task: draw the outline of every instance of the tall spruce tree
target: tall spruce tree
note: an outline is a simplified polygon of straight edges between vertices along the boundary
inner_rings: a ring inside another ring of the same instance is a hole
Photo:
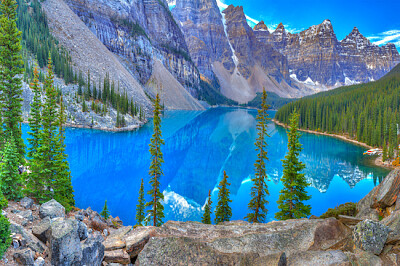
[[[12,200],[19,200],[22,196],[22,178],[18,171],[19,165],[19,155],[12,135],[8,138],[2,153],[2,160],[0,164],[0,176],[1,186],[2,192],[7,199]]]
[[[68,212],[75,204],[75,203],[71,178],[71,174],[68,161],[67,160],[67,155],[65,152],[66,145],[65,144],[64,128],[63,125],[65,122],[65,115],[63,99],[61,94],[60,106],[58,114],[58,122],[59,126],[58,133],[56,140],[57,141],[55,146],[56,150],[55,163],[57,174],[54,180],[53,190],[54,192],[54,198],[65,207]]]
[[[151,163],[149,172],[151,189],[148,193],[151,197],[150,201],[146,203],[145,208],[151,207],[147,210],[148,214],[148,219],[147,223],[153,223],[153,226],[160,226],[164,217],[164,207],[161,201],[165,200],[164,199],[164,195],[160,191],[160,179],[163,174],[162,165],[164,162],[163,155],[161,150],[161,146],[164,145],[164,140],[162,139],[161,124],[161,112],[160,99],[158,93],[154,102],[153,133],[151,140],[150,146],[149,150],[151,155]]]
[[[266,102],[267,100],[267,94],[264,88],[263,90],[261,108],[258,112],[257,118],[257,125],[258,137],[255,144],[257,153],[257,159],[254,165],[255,167],[255,172],[254,177],[252,177],[251,199],[248,205],[250,212],[245,218],[250,222],[255,223],[261,223],[265,221],[267,213],[267,209],[266,206],[268,203],[265,196],[269,195],[268,187],[266,183],[267,174],[266,173],[265,161],[268,160],[267,155],[267,145],[266,138],[269,137],[267,131],[268,113],[267,113],[269,106]]]
[[[230,200],[230,193],[229,189],[230,183],[228,183],[228,177],[226,173],[226,171],[225,170],[223,174],[223,178],[220,182],[218,187],[219,189],[218,198],[218,202],[215,213],[215,223],[218,224],[227,221],[229,221],[232,215],[232,210],[228,203],[232,202],[231,198]]]
[[[22,138],[22,134],[20,125],[22,121],[22,97],[22,86],[21,88],[24,68],[21,53],[21,33],[17,27],[17,2],[14,0],[2,0],[0,3],[0,80],[1,102],[2,104],[1,113],[4,130],[4,139],[14,138],[18,153],[18,159],[20,164],[24,164],[25,146]]]
[[[139,190],[139,194],[138,203],[136,207],[136,219],[137,225],[143,225],[143,224],[145,217],[145,207],[144,188],[144,181],[142,177],[140,188]]]
[[[311,198],[306,191],[306,189],[309,185],[305,178],[305,174],[301,172],[305,169],[305,165],[299,160],[299,156],[302,149],[302,146],[299,141],[301,135],[298,131],[299,119],[299,114],[294,111],[290,120],[290,128],[288,132],[288,152],[283,161],[283,176],[281,179],[284,187],[280,193],[279,200],[277,201],[280,211],[275,214],[275,218],[281,220],[305,218],[311,214],[311,206],[303,203]]]
[[[202,217],[202,223],[207,224],[211,224],[212,205],[211,195],[211,191],[209,191],[207,202],[204,208],[204,213]]]

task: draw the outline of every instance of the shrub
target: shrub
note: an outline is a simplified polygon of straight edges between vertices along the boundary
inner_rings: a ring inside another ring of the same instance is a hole
[[[334,208],[335,209],[330,208],[323,214],[319,217],[322,218],[326,218],[333,217],[338,218],[339,215],[354,216],[357,214],[357,208],[356,203],[349,202],[349,203],[342,204]]]

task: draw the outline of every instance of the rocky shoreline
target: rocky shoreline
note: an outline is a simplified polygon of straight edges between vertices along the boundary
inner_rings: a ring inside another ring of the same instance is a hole
[[[353,217],[342,215],[324,219],[317,218],[276,221],[265,224],[252,224],[242,221],[232,221],[217,225],[207,225],[196,222],[183,222],[169,221],[160,227],[146,226],[124,226],[118,217],[105,220],[96,212],[89,208],[85,210],[75,209],[67,214],[62,206],[55,199],[38,206],[31,198],[25,198],[18,202],[10,202],[9,207],[2,212],[11,221],[12,244],[1,261],[0,265],[113,265],[293,265],[400,265],[400,169],[395,169],[386,178],[357,204],[357,214]]]
[[[375,148],[367,144],[347,137],[343,135],[333,134],[322,132],[310,130],[303,129],[299,128],[299,131],[317,135],[320,135],[332,137],[360,146],[364,147],[368,149],[372,149]],[[378,166],[390,169],[394,169],[396,167],[392,166],[389,162],[384,162],[382,161],[382,157],[381,155],[376,158],[373,162],[376,166]],[[270,120],[272,121],[277,125],[284,127],[284,128],[288,128],[289,127],[285,124],[280,122],[275,119]]]

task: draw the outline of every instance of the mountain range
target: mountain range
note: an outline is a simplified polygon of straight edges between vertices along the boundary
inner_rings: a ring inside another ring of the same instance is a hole
[[[53,34],[70,53],[74,66],[85,73],[90,70],[92,80],[100,80],[108,72],[112,80],[117,80],[130,96],[134,97],[145,106],[150,104],[148,97],[160,93],[165,106],[170,109],[204,109],[198,100],[208,101],[212,98],[225,98],[241,103],[246,103],[252,100],[263,88],[285,98],[296,98],[341,86],[367,82],[379,79],[400,62],[400,56],[395,46],[390,44],[380,47],[373,44],[355,28],[342,42],[337,39],[330,21],[326,20],[299,33],[293,34],[286,31],[282,23],[272,32],[262,21],[252,29],[248,24],[243,8],[231,5],[221,12],[215,0],[109,0],[46,0],[42,4]],[[175,5],[170,11],[169,4]]]

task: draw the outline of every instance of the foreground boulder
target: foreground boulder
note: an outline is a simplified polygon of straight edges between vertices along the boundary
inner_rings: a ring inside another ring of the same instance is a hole
[[[105,248],[103,244],[102,243],[104,239],[103,238],[99,233],[94,234],[96,235],[91,236],[88,238],[86,240],[82,245],[82,256],[81,265],[101,265],[102,260],[103,262]]]
[[[376,255],[382,254],[381,253],[388,237],[389,232],[389,228],[381,223],[370,220],[366,220],[361,222],[356,225],[353,231],[353,240],[356,247]]]
[[[48,217],[51,219],[59,217],[65,217],[65,208],[59,203],[55,200],[53,199],[41,205],[39,211],[39,215],[41,219]]]
[[[82,258],[82,252],[80,244],[80,239],[78,233],[78,224],[77,220],[73,219],[57,218],[52,221],[48,234],[49,248],[50,256],[52,265],[72,265],[76,264],[80,262]]]
[[[26,249],[18,250],[18,251],[14,253],[14,260],[21,265],[33,266],[34,264],[34,260],[32,252],[29,248],[24,248]]]
[[[10,230],[13,236],[14,235],[20,235],[21,237],[21,246],[24,247],[28,247],[35,252],[41,253],[45,250],[46,246],[36,237],[30,232],[24,229],[24,227],[12,221],[10,221]]]
[[[288,260],[293,254],[304,251],[326,250],[348,237],[351,233],[350,229],[334,218],[329,219],[316,219],[312,220],[304,219],[273,222],[267,224],[231,223],[216,226],[192,222],[168,222],[156,231],[144,248],[139,254],[136,262],[140,265],[202,265],[206,264],[211,265],[219,264],[230,265],[235,265],[241,262],[248,264],[257,260],[263,261],[268,259],[278,261],[283,261],[285,256]],[[332,260],[342,261],[344,257],[339,254],[333,254]]]

